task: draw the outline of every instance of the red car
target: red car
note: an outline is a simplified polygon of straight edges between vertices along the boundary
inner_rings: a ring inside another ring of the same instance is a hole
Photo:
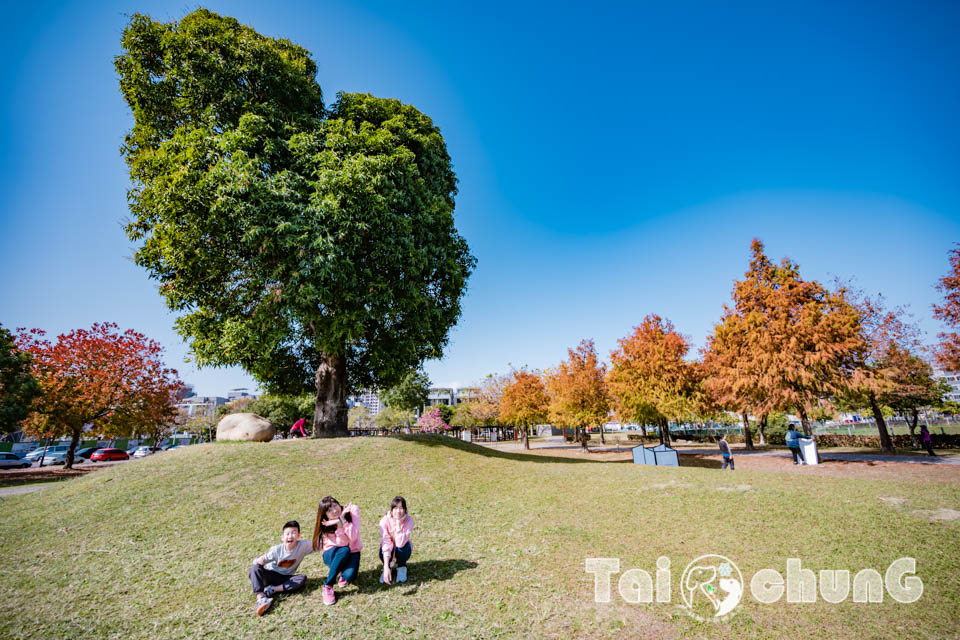
[[[99,449],[91,455],[90,460],[95,462],[104,461],[128,460],[129,456],[126,451],[115,448],[105,448],[103,449]]]

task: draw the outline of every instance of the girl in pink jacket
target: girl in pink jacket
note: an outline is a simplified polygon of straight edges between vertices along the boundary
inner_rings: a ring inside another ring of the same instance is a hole
[[[331,606],[336,600],[333,586],[339,575],[338,585],[344,589],[356,576],[359,568],[362,545],[359,532],[359,508],[351,503],[343,507],[334,497],[328,496],[323,498],[319,506],[313,537],[313,550],[322,552],[323,559],[329,568],[328,576],[322,587],[323,603]]]
[[[401,496],[397,496],[392,502],[388,511],[379,522],[379,527],[381,538],[379,556],[384,565],[380,582],[388,584],[392,583],[391,561],[395,560],[397,568],[397,582],[402,583],[407,581],[407,569],[406,564],[412,553],[411,535],[414,527],[414,521],[407,511],[407,505],[405,499]]]

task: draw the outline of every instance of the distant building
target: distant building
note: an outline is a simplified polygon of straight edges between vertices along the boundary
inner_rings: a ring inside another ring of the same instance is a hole
[[[254,393],[250,393],[247,388],[236,388],[228,391],[227,395],[228,401],[232,401],[241,398],[246,398],[257,399],[258,395]]]
[[[943,370],[938,368],[934,368],[933,375],[936,380],[941,380],[951,387],[951,391],[946,394],[944,399],[955,402],[960,402],[960,372],[952,372]]]
[[[368,389],[353,397],[354,406],[358,404],[366,407],[372,415],[377,415],[382,410],[383,406],[377,391]]]
[[[220,396],[193,396],[180,401],[177,405],[178,410],[184,415],[191,417],[199,417],[216,418],[217,407],[227,404],[228,399]]]
[[[427,406],[444,405],[451,406],[455,406],[456,400],[454,389],[450,388],[445,388],[433,387],[429,389],[428,396]]]
[[[466,402],[478,402],[481,398],[481,390],[476,387],[466,387],[456,390],[455,397],[455,404],[460,404]]]

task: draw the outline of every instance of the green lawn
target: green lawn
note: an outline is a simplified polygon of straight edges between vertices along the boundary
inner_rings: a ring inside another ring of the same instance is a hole
[[[194,446],[113,467],[30,494],[3,499],[0,550],[6,562],[0,577],[0,638],[248,638],[737,637],[943,638],[960,634],[959,558],[960,520],[935,520],[960,508],[960,485],[948,483],[830,478],[815,475],[697,468],[658,468],[498,452],[442,437],[407,437]],[[899,604],[886,595],[882,604],[759,604],[748,593],[729,623],[700,623],[678,610],[680,575],[688,562],[705,553],[724,554],[738,565],[748,583],[755,571],[770,567],[785,573],[786,558],[800,557],[806,569],[885,569],[900,556],[914,557],[926,591],[916,604]],[[264,618],[255,618],[247,574],[252,559],[278,541],[282,522],[296,517],[310,536],[319,498],[328,494],[361,506],[364,547],[359,584],[348,588],[334,607],[322,605],[319,585],[325,569],[318,554],[307,558],[301,568],[310,577],[306,592],[285,597]],[[672,559],[673,604],[625,604],[616,593],[608,605],[593,602],[593,577],[583,569],[586,557],[619,557],[622,569],[641,568],[653,575],[659,555]],[[376,522],[396,493],[404,495],[417,522],[408,584],[388,587],[378,585]]]

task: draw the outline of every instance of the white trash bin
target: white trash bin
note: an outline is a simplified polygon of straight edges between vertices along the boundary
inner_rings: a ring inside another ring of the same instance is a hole
[[[800,437],[798,440],[803,456],[805,462],[809,465],[815,465],[819,464],[819,460],[817,448],[814,437]]]

